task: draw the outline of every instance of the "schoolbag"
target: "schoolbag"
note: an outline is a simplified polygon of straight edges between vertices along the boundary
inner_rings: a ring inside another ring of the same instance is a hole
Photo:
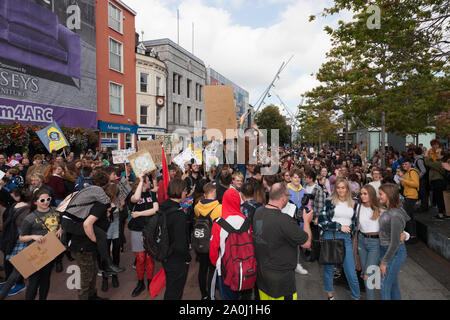
[[[257,269],[257,265],[253,243],[252,235],[248,232],[250,227],[250,220],[246,219],[239,230],[234,229],[225,219],[220,218],[216,221],[223,229],[229,233],[228,237],[225,241],[225,251],[221,259],[221,273],[224,284],[230,287],[234,291],[238,291],[247,290],[253,288],[256,282]]]
[[[211,213],[218,207],[216,206],[205,216],[200,215],[194,222],[193,226],[192,237],[192,248],[198,253],[209,253],[209,244],[211,236],[211,232],[213,223],[210,217]]]
[[[169,241],[169,236],[168,232],[167,223],[166,213],[159,211],[157,213],[149,217],[148,221],[145,225],[142,231],[144,248],[147,253],[153,258],[158,261],[163,262],[167,259],[170,254]]]
[[[19,236],[18,230],[16,226],[16,219],[23,212],[19,210],[14,214],[9,214],[3,224],[2,234],[0,242],[0,250],[6,255],[11,254],[14,248]],[[9,208],[11,208],[16,204],[14,204]]]

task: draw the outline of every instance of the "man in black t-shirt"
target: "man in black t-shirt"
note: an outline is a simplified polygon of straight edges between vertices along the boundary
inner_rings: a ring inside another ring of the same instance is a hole
[[[276,183],[271,188],[269,195],[269,201],[267,205],[258,209],[255,214],[253,220],[253,238],[258,268],[257,279],[257,285],[261,300],[273,298],[283,298],[286,300],[291,300],[296,299],[295,269],[297,265],[297,247],[310,248],[312,236],[311,235],[310,223],[313,217],[312,210],[309,214],[303,211],[304,226],[301,230],[297,221],[281,211],[287,204],[289,200],[289,190],[283,183]]]

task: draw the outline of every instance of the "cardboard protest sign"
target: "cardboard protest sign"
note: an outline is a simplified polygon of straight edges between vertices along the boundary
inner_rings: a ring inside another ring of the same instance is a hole
[[[4,172],[0,170],[0,180],[5,176],[5,172]]]
[[[113,150],[112,153],[113,162],[114,164],[129,163],[127,157],[137,152],[136,151],[135,149],[127,149],[125,150]]]
[[[233,89],[231,85],[225,86],[205,86],[204,96],[205,98],[206,124],[207,129],[218,129],[222,134],[222,138],[226,140],[226,129],[237,129],[236,114],[234,99]],[[211,140],[213,135],[211,132],[207,132],[207,140]],[[219,139],[221,137],[215,137],[215,139]]]
[[[142,174],[150,173],[152,171],[156,169],[156,167],[151,155],[148,151],[144,150],[136,153],[132,155],[128,156],[128,160],[130,163],[136,176],[137,177],[138,177]]]
[[[25,279],[41,269],[56,258],[59,255],[66,250],[65,246],[63,245],[54,232],[49,232],[45,237],[45,241],[41,244],[34,242],[14,257],[9,260]]]
[[[191,148],[188,148],[174,158],[173,161],[176,164],[181,168],[183,172],[185,171],[184,168],[184,164],[187,162],[191,163],[191,159],[195,159],[194,160],[197,164],[201,165],[201,163],[200,159],[199,159]]]
[[[53,122],[45,128],[36,132],[36,133],[50,154],[54,150],[58,151],[59,150],[69,145],[69,144],[62,131],[56,123],[57,122]]]
[[[146,141],[138,141],[137,143],[139,152],[140,151],[148,151],[152,157],[153,161],[154,161],[155,165],[162,166],[162,147],[161,145],[162,141],[160,140],[148,140]],[[166,161],[168,160],[166,154]]]
[[[178,142],[178,135],[174,133],[175,134],[169,134],[155,135],[155,140],[160,141],[163,143],[166,156],[166,159],[169,159],[171,154],[178,154],[179,150]]]
[[[216,168],[219,164],[219,159],[217,155],[217,153],[219,149],[219,144],[216,142],[218,141],[214,141],[211,143],[205,148],[204,153],[204,160],[206,167],[206,171],[209,172],[212,166],[216,166]]]

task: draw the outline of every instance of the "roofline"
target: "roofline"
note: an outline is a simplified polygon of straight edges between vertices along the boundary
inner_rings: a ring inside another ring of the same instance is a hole
[[[131,8],[121,0],[113,0],[122,6],[131,13],[135,16],[137,16],[137,12]]]
[[[145,46],[149,46],[166,44],[169,45],[183,53],[204,66],[206,70],[206,66],[203,60],[202,60],[185,49],[171,40],[167,38],[162,38],[164,39],[160,39],[141,41],[143,42]]]

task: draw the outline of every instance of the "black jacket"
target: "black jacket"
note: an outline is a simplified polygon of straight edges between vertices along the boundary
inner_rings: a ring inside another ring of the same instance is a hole
[[[187,234],[188,234],[186,229],[187,225],[186,221],[187,217],[179,204],[173,200],[167,199],[161,205],[159,211],[166,215],[166,220],[169,236],[169,249],[170,255],[167,260],[168,263],[181,263],[190,262],[191,260],[189,249]]]

